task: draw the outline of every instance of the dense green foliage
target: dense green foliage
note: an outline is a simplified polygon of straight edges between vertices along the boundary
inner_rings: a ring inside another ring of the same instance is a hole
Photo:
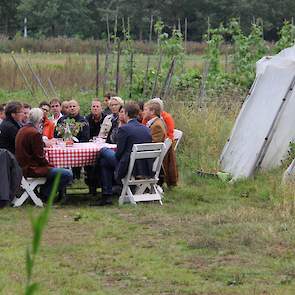
[[[84,38],[106,38],[106,19],[109,18],[110,31],[112,32],[117,23],[117,34],[123,36],[122,18],[127,24],[127,16],[130,20],[131,26],[131,32],[135,39],[148,39],[150,18],[153,14],[154,19],[162,19],[166,25],[166,29],[172,31],[174,26],[178,27],[179,19],[183,32],[185,18],[187,18],[188,34],[188,40],[201,40],[201,36],[208,30],[208,17],[213,28],[221,22],[226,24],[233,16],[240,19],[241,27],[244,32],[249,32],[254,18],[263,20],[266,39],[272,39],[276,38],[277,27],[280,27],[285,19],[290,20],[295,14],[295,2],[291,0],[279,1],[271,0],[264,2],[253,0],[246,1],[230,0],[182,0],[178,1],[174,0],[154,1],[132,0],[128,1],[124,0],[109,1],[105,0],[98,1],[90,0],[17,0],[10,1],[2,0],[0,9],[0,32],[12,36],[17,32],[21,32],[24,17],[28,18],[29,35],[38,37],[43,36],[66,36],[70,37],[77,36]]]

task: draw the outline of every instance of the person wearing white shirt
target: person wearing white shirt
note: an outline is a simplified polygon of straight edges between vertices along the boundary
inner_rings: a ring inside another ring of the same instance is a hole
[[[61,108],[61,101],[56,97],[55,97],[51,99],[50,104],[51,111],[52,115],[50,118],[53,122],[56,127],[56,125],[58,120],[62,117]]]

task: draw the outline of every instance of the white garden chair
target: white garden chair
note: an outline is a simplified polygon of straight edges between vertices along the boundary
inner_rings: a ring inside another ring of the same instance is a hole
[[[176,152],[179,143],[183,135],[183,131],[176,129],[174,129],[174,140],[176,143],[174,149]]]
[[[44,184],[46,182],[46,178],[26,178],[22,177],[21,186],[24,190],[23,194],[18,198],[16,196],[12,202],[14,207],[19,207],[30,197],[36,206],[41,207],[43,207],[43,203],[41,199],[37,196],[34,190],[40,185]]]
[[[126,202],[131,202],[129,203],[135,204],[142,201],[159,201],[162,206],[162,193],[160,188],[157,184],[162,163],[165,154],[166,148],[164,143],[148,143],[146,144],[134,144],[130,157],[129,168],[126,176],[122,180],[123,186],[120,198],[119,199],[119,204],[121,205]],[[132,172],[134,167],[135,161],[138,159],[154,159],[153,172],[155,173],[153,177],[146,178],[142,179],[136,179],[132,176]],[[135,186],[134,194],[129,186]]]

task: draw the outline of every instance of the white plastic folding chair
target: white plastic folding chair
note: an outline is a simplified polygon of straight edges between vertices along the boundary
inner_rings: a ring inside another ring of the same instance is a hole
[[[183,135],[183,131],[176,129],[174,129],[174,140],[176,143],[174,148],[175,152],[181,139]]]
[[[37,196],[34,190],[40,185],[44,184],[46,182],[46,178],[26,178],[22,177],[21,186],[24,190],[23,194],[18,198],[16,196],[12,202],[14,207],[19,207],[30,197],[36,206],[41,207],[43,207],[43,203],[41,199]]]
[[[126,202],[131,202],[129,203],[135,204],[142,201],[159,201],[162,205],[162,198],[161,191],[157,185],[159,179],[159,175],[162,163],[165,153],[165,143],[149,143],[147,144],[134,144],[130,157],[129,168],[126,176],[122,179],[123,187],[119,200],[119,204],[121,205]],[[141,159],[154,159],[153,168],[154,176],[141,179],[135,179],[132,174],[135,162],[135,161]],[[135,188],[133,193],[130,186],[132,186]]]

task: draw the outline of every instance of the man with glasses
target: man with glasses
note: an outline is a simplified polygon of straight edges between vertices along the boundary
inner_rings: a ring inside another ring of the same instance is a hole
[[[23,118],[23,106],[20,102],[16,101],[12,101],[14,102],[9,102],[5,107],[5,118],[1,124],[0,125],[0,148],[2,148],[6,149],[12,153],[15,154],[15,139],[18,132],[21,127],[21,122]]]
[[[55,127],[54,123],[50,120],[49,121],[48,117],[50,110],[50,105],[48,102],[44,101],[39,104],[39,108],[43,111],[43,118],[41,122],[41,126],[40,126],[42,133],[44,139],[45,136],[45,140],[47,139],[49,140],[53,138],[54,136],[54,131]]]

